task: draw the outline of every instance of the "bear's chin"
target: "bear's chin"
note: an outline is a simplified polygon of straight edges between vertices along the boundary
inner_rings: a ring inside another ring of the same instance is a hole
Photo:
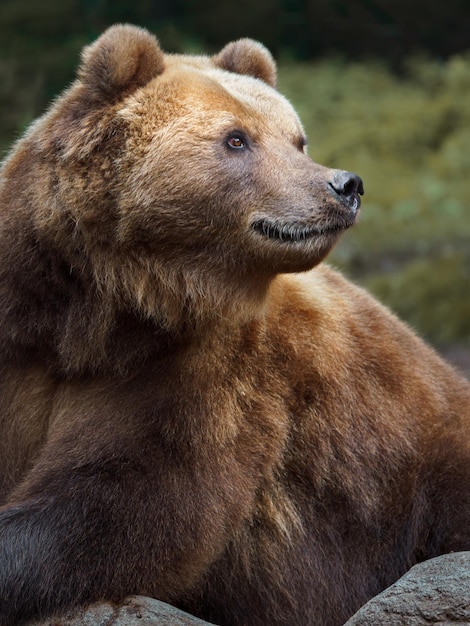
[[[313,226],[308,226],[295,223],[282,224],[268,219],[259,219],[252,224],[252,230],[265,239],[283,244],[292,245],[296,244],[301,245],[310,241],[317,241],[329,237],[335,238],[350,226],[349,225],[337,224],[330,226],[317,227]]]
[[[326,258],[340,237],[352,224],[337,224],[329,226],[305,226],[294,223],[284,224],[268,219],[259,219],[252,223],[251,230],[258,251],[269,264],[271,269],[276,273],[292,273],[310,270]]]
[[[281,243],[269,240],[266,244],[262,246],[265,250],[263,256],[265,265],[269,268],[268,273],[276,274],[304,272],[310,270],[319,264],[326,258],[333,248],[337,240],[337,236],[327,235],[317,237],[299,242],[289,243]],[[270,250],[266,250],[269,246]]]

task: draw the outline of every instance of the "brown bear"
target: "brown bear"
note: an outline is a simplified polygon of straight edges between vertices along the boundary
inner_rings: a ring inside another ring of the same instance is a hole
[[[381,305],[321,262],[341,234],[356,221],[363,184],[357,175],[316,165],[306,154],[304,131],[292,106],[275,90],[276,70],[270,54],[258,43],[245,39],[230,44],[212,58],[163,54],[153,36],[143,29],[119,24],[85,49],[77,80],[27,132],[3,163],[0,192],[0,459],[0,625],[7,626],[53,615],[101,599],[117,601],[129,593],[154,596],[221,626],[338,625],[416,562],[445,552],[470,549],[470,385]]]

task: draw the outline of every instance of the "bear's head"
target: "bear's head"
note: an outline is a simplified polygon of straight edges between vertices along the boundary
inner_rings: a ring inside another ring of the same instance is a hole
[[[141,28],[117,24],[84,50],[77,80],[31,128],[4,165],[3,202],[15,207],[16,214],[27,215],[36,240],[55,255],[86,292],[91,279],[103,301],[113,301],[115,307],[131,308],[169,328],[235,310],[239,313],[260,303],[271,281],[278,273],[305,271],[323,260],[340,234],[355,222],[362,186],[359,177],[315,164],[306,154],[306,140],[300,120],[289,102],[275,90],[276,68],[270,53],[259,43],[245,39],[229,44],[214,57],[163,54],[154,36]]]

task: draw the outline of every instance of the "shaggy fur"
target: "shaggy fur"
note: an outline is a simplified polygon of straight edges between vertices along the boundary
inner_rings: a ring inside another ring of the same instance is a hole
[[[355,222],[361,186],[359,178],[314,164],[306,155],[304,131],[290,104],[275,89],[275,64],[262,45],[246,40],[232,43],[213,58],[165,55],[149,32],[129,26],[115,26],[85,51],[77,80],[15,146],[2,167],[0,191],[0,503],[0,625],[11,626],[101,599],[118,600],[128,594],[144,594],[167,601],[222,626],[336,626],[419,560],[454,550],[470,550],[470,386],[379,303],[321,263],[341,232]]]

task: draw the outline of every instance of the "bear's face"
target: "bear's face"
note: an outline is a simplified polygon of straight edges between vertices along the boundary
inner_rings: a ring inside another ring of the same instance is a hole
[[[213,58],[163,54],[154,38],[146,31],[132,26],[115,26],[85,50],[77,81],[57,102],[46,117],[30,131],[31,154],[40,155],[41,200],[35,210],[35,220],[42,232],[60,246],[67,262],[83,271],[89,265],[102,293],[111,293],[144,309],[146,315],[158,315],[168,327],[180,318],[183,310],[203,317],[208,310],[220,311],[229,300],[244,301],[243,292],[258,301],[276,273],[308,270],[322,260],[332,247],[339,234],[355,222],[361,189],[357,185],[343,197],[334,181],[339,172],[317,165],[306,155],[304,130],[290,103],[275,90],[276,69],[270,54],[260,44],[246,39],[230,44]]]
[[[218,69],[202,70],[176,65],[128,98],[118,115],[127,122],[127,148],[122,169],[125,176],[120,204],[120,236],[123,241],[137,239],[160,255],[178,255],[192,263],[197,256],[205,255],[210,263],[224,264],[229,271],[242,268],[252,272],[275,273],[308,269],[320,261],[332,247],[340,232],[353,223],[356,213],[340,203],[329,190],[328,183],[333,171],[313,163],[305,153],[306,140],[299,119],[290,104],[273,88],[253,77],[230,74]]]

